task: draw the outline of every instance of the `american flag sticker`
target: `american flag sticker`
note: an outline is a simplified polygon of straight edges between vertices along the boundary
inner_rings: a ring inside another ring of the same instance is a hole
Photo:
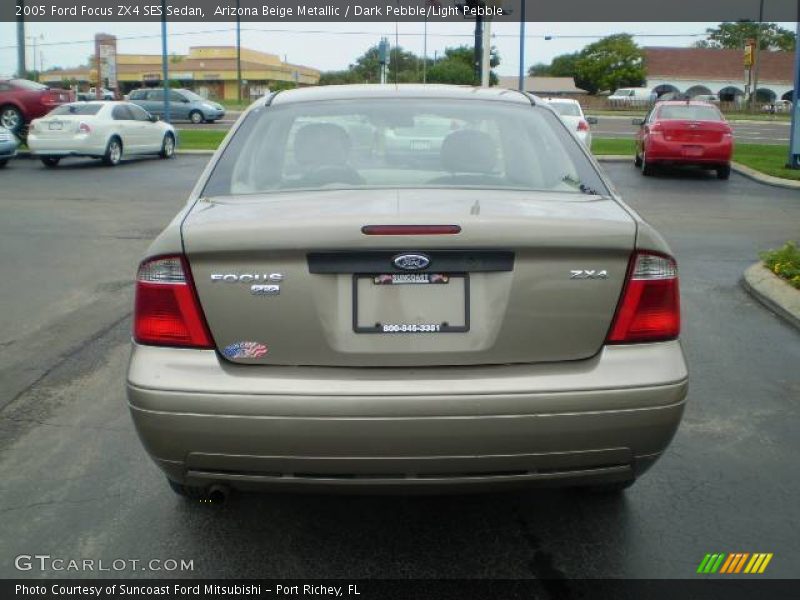
[[[243,341],[231,344],[225,347],[222,351],[223,355],[229,359],[254,359],[262,357],[268,353],[268,348],[263,344],[251,341]]]

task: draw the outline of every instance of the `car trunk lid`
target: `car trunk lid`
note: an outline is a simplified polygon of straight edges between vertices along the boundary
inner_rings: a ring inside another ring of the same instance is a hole
[[[635,238],[635,221],[612,199],[577,194],[481,190],[384,189],[301,192],[200,200],[183,223],[184,246],[201,305],[218,350],[230,360],[244,363],[341,366],[411,366],[489,364],[574,360],[593,356],[602,346],[615,312]],[[461,232],[447,235],[364,235],[365,225],[457,225]],[[403,331],[402,325],[431,325],[431,330]]]
[[[666,141],[671,141],[692,144],[719,143],[722,139],[724,134],[730,132],[729,126],[723,121],[677,120],[665,120],[659,122],[659,127],[662,131]]]

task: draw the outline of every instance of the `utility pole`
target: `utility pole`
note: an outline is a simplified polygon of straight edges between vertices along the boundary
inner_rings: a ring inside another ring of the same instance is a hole
[[[236,55],[237,71],[238,91],[237,96],[239,106],[242,104],[242,85],[241,52],[241,28],[240,5],[240,0],[236,0],[237,13],[236,22]]]
[[[526,24],[526,0],[520,0],[521,9],[520,18],[520,31],[519,54],[519,76],[518,87],[519,91],[524,92],[525,90],[525,46]]]
[[[483,18],[480,14],[476,16],[474,51],[474,60],[475,76],[477,81],[481,81],[482,73],[483,45]]]
[[[161,25],[162,47],[162,76],[164,84],[164,120],[169,124],[171,120],[170,101],[169,68],[167,32],[166,9],[166,0],[162,0],[162,16]]]
[[[20,9],[20,15],[17,19],[17,77],[24,79],[27,71],[26,64],[26,49],[25,28],[24,17],[23,15],[24,11]],[[24,8],[24,0],[18,0],[18,4],[21,8]]]
[[[491,53],[491,27],[492,21],[489,17],[484,20],[484,31],[483,48],[481,60],[481,87],[490,87]]]
[[[798,10],[795,50],[794,75],[794,85],[792,103],[792,120],[790,137],[789,152],[787,167],[795,169],[800,169],[800,65],[800,0],[798,0],[797,12]]]
[[[756,36],[756,42],[754,50],[753,82],[752,104],[751,109],[756,113],[758,100],[758,84],[760,61],[760,49],[762,34],[762,29],[764,17],[764,0],[760,0],[759,5],[759,12]]]

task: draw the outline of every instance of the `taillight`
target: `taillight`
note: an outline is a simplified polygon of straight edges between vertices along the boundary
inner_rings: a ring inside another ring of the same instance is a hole
[[[196,295],[188,266],[184,256],[165,256],[142,262],[137,273],[133,334],[135,342],[142,344],[210,349],[214,346]]]
[[[587,131],[587,133],[590,129],[588,122],[582,119],[578,122],[577,130],[580,131]]]
[[[680,309],[677,265],[672,257],[639,251],[632,257],[628,275],[612,326],[606,341],[611,344],[654,342],[676,339],[680,331]]]
[[[82,134],[90,134],[92,130],[90,125],[84,122],[81,122],[78,127],[78,132]]]

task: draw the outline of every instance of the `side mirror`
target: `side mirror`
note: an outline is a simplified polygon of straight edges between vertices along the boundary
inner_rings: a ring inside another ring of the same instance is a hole
[[[150,114],[149,117],[149,121],[153,123],[160,121],[160,117],[158,115]]]
[[[597,125],[598,123],[598,118],[593,116],[587,116],[586,118],[586,122],[591,125]]]
[[[631,122],[633,125],[640,126],[644,125],[646,119],[642,118],[633,118]]]

